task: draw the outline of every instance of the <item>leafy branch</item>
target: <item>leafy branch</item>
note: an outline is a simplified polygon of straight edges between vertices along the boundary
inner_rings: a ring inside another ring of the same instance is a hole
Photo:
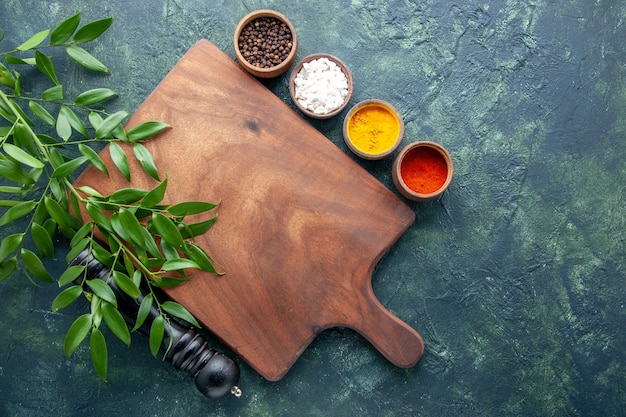
[[[126,131],[123,124],[129,114],[126,110],[109,113],[96,106],[118,94],[109,88],[94,88],[78,94],[74,100],[68,100],[51,57],[43,52],[49,48],[62,48],[73,61],[91,71],[109,73],[108,68],[81,46],[100,37],[112,24],[112,18],[99,19],[80,26],[82,14],[76,13],[54,28],[38,32],[16,48],[0,54],[0,227],[18,221],[27,221],[23,231],[3,237],[0,243],[0,281],[7,279],[19,268],[32,282],[55,283],[63,289],[52,302],[52,311],[59,311],[82,297],[89,301],[92,310],[74,320],[65,337],[64,352],[68,358],[88,336],[93,365],[100,377],[106,380],[108,359],[105,337],[101,330],[102,321],[125,344],[130,344],[130,333],[120,312],[113,291],[105,281],[88,276],[85,265],[69,265],[56,281],[44,266],[43,258],[54,258],[53,236],[59,231],[70,240],[70,250],[66,257],[68,265],[82,250],[89,250],[96,259],[112,271],[112,279],[117,287],[135,300],[142,295],[140,288],[147,288],[147,294],[141,298],[139,313],[132,331],[141,328],[151,307],[155,307],[161,314],[151,325],[149,343],[155,357],[163,340],[170,315],[199,326],[194,317],[181,305],[171,301],[159,302],[155,289],[179,284],[189,279],[185,271],[191,268],[219,274],[214,261],[204,249],[194,243],[194,237],[205,233],[218,219],[213,212],[217,204],[198,201],[163,204],[168,180],[159,173],[152,156],[142,142],[168,128],[166,123],[158,121],[144,122]],[[89,186],[75,187],[72,181],[78,170],[89,164],[109,176],[109,169],[92,145],[108,144],[108,151],[116,169],[130,182],[131,172],[126,150],[130,150],[144,171],[159,183],[148,190],[129,187],[104,195]],[[35,68],[53,84],[38,94],[22,92],[23,77],[17,68]],[[209,219],[188,224],[187,216],[209,214]]]

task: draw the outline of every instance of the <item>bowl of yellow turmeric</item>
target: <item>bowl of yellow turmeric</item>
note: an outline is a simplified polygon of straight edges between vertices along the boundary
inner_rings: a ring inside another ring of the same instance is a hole
[[[359,157],[370,160],[377,160],[385,158],[396,150],[402,139],[404,132],[404,121],[396,109],[386,101],[375,99],[369,99],[360,102],[350,109],[344,120],[343,127],[344,140],[349,149]]]

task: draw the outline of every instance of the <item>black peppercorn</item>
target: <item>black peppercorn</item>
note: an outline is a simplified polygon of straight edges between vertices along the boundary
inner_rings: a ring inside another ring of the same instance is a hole
[[[279,19],[272,17],[260,17],[247,24],[242,30],[239,36],[238,43],[239,48],[243,53],[244,59],[252,65],[261,68],[270,68],[278,65],[284,61],[288,56],[291,50],[293,44],[291,31],[287,25]]]

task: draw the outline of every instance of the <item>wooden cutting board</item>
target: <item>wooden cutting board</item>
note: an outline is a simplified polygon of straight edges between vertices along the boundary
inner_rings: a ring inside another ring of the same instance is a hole
[[[413,367],[423,354],[424,346],[419,334],[383,307],[372,292],[371,276],[376,263],[414,220],[414,212],[385,187],[257,80],[243,71],[230,57],[205,39],[191,48],[129,120],[127,129],[143,121],[160,120],[169,123],[173,128],[146,143],[162,173],[169,176],[166,201],[170,203],[193,200],[220,202],[217,225],[195,241],[222,264],[225,274],[219,277],[195,271],[189,282],[167,290],[168,296],[185,306],[202,323],[267,380],[278,380],[283,376],[318,333],[330,327],[341,326],[352,328],[366,338],[390,361],[400,367]],[[109,178],[90,166],[76,181],[76,185],[89,185],[104,194],[129,186],[149,189],[157,185],[133,162],[131,185],[113,168]],[[107,165],[113,167],[106,148],[101,155]],[[126,152],[132,162],[132,151],[127,147]]]

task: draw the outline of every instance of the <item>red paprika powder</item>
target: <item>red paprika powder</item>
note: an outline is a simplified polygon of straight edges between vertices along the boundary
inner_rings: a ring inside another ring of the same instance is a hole
[[[428,194],[435,192],[443,186],[447,178],[448,168],[444,157],[436,150],[430,147],[422,146],[413,149],[408,152],[403,159],[400,170],[402,179],[409,188],[417,193]]]

